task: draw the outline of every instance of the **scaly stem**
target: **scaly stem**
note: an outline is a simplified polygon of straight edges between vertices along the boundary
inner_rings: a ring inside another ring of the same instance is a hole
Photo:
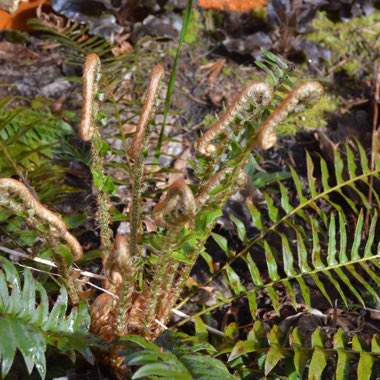
[[[171,291],[175,274],[175,270],[177,266],[176,261],[170,256],[174,252],[177,245],[180,232],[185,225],[191,225],[194,220],[196,207],[193,193],[185,181],[180,179],[169,186],[162,200],[154,207],[153,214],[153,218],[158,226],[165,227],[167,230],[166,240],[162,249],[162,255],[159,269],[153,279],[152,290],[147,306],[145,314],[146,328],[146,332],[150,330],[154,317],[158,318],[167,317],[162,315],[162,303],[166,296]]]
[[[0,178],[0,206],[4,207],[17,214],[22,214],[27,224],[35,230],[39,236],[44,239],[53,252],[55,261],[60,275],[69,292],[71,304],[75,305],[79,303],[79,290],[72,271],[67,265],[58,247],[61,242],[71,250],[74,260],[79,260],[83,254],[81,246],[74,236],[69,233],[66,225],[60,217],[49,210],[36,199],[34,197],[26,186],[20,182],[16,180],[8,178]]]

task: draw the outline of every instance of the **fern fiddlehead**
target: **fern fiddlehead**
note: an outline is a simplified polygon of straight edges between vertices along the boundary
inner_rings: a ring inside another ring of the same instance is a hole
[[[84,66],[83,75],[83,89],[82,112],[82,116],[80,128],[80,136],[83,141],[90,141],[95,133],[97,120],[98,106],[96,100],[99,88],[98,84],[100,79],[101,71],[101,63],[99,57],[93,53],[87,56]]]
[[[80,260],[83,254],[82,247],[73,235],[69,233],[65,222],[57,215],[52,212],[44,206],[34,197],[26,186],[17,180],[9,178],[0,178],[0,206],[10,209],[13,213],[22,213],[25,217],[25,219],[30,226],[36,228],[38,231],[38,227],[47,224],[49,231],[49,236],[52,241],[62,240],[70,248],[75,261]]]
[[[178,180],[171,185],[165,193],[165,197],[154,207],[152,216],[158,226],[164,227],[169,226],[181,227],[188,222],[194,220],[196,205],[194,196],[191,190],[184,180]]]
[[[97,99],[99,86],[98,85],[100,78],[101,63],[99,57],[94,53],[88,55],[84,64],[83,77],[83,91],[82,116],[79,133],[80,137],[85,141],[91,141],[91,169],[93,176],[93,186],[97,201],[98,211],[96,215],[100,229],[100,234],[102,249],[102,256],[108,257],[111,247],[111,231],[109,228],[110,217],[108,211],[108,195],[105,190],[107,178],[104,172],[103,153],[103,144],[98,125],[98,110]]]
[[[256,109],[266,107],[270,104],[273,96],[273,92],[269,85],[263,82],[254,82],[242,91],[231,104],[222,116],[220,120],[210,127],[204,135],[200,137],[196,147],[199,153],[205,156],[209,156],[217,150],[217,146],[212,142],[220,135],[228,133],[230,128],[236,117],[240,117],[240,125],[243,125],[244,121],[247,117],[252,117],[249,113],[249,109],[252,103]]]
[[[313,106],[320,98],[324,94],[323,86],[318,82],[307,82],[300,85],[290,92],[281,103],[262,124],[258,132],[258,143],[261,148],[265,150],[271,148],[276,143],[277,139],[275,131],[276,126],[287,118],[290,113],[295,112],[301,112],[304,108]]]
[[[173,292],[173,282],[176,276],[180,263],[171,257],[171,255],[177,245],[178,238],[181,231],[184,227],[193,224],[196,210],[196,204],[194,196],[191,190],[184,180],[179,179],[169,186],[161,201],[153,209],[153,217],[157,225],[167,229],[167,234],[161,250],[163,256],[160,261],[160,265],[153,280],[152,288],[147,305],[146,316],[146,332],[152,330],[152,324],[156,324],[154,321],[154,317],[161,321],[164,325],[169,316],[172,304]]]
[[[131,224],[130,245],[130,254],[134,256],[138,255],[137,237],[139,232],[140,222],[140,195],[143,177],[144,159],[143,154],[148,142],[149,130],[149,126],[154,115],[164,74],[163,66],[160,64],[153,69],[150,82],[146,93],[142,110],[137,127],[136,131],[129,153],[135,160],[133,172],[133,178],[132,201],[130,224]]]
[[[75,261],[80,260],[83,254],[82,247],[74,236],[70,234],[65,223],[60,217],[49,210],[44,206],[32,195],[27,187],[19,181],[8,178],[0,178],[0,206],[4,207],[16,214],[21,214],[28,225],[33,228],[43,238],[44,238],[53,251],[58,270],[68,288],[72,304],[79,304],[79,291],[78,286],[75,281],[74,273],[68,268],[65,260],[60,253],[60,242],[62,241],[70,250]]]

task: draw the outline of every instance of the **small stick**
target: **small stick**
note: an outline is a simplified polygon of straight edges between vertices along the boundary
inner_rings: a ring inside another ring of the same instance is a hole
[[[56,268],[57,266],[54,262],[49,260],[43,259],[36,257],[32,257],[26,254],[6,247],[0,246],[0,251],[2,251],[10,255],[11,255],[23,258],[39,263],[50,266],[51,267]],[[106,280],[106,277],[101,275],[86,271],[83,271],[78,268],[73,268],[73,270],[78,272],[84,277],[88,277],[97,279],[102,280]]]

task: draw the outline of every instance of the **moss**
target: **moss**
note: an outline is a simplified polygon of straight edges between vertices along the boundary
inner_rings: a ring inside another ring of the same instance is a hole
[[[354,60],[348,60],[343,66],[342,64],[342,69],[345,71],[348,76],[352,77],[356,76],[360,69],[360,65],[358,61],[359,60],[352,59]]]
[[[340,104],[339,98],[337,97],[324,96],[320,100],[316,105],[311,108],[307,109],[301,113],[291,115],[284,123],[278,125],[277,130],[278,135],[291,135],[296,133],[300,129],[304,128],[313,129],[322,128],[327,125],[327,121],[324,117],[326,112],[333,112],[337,110]]]
[[[192,8],[189,20],[189,22],[186,34],[184,38],[184,41],[188,44],[192,44],[196,43],[199,39],[198,36],[200,32],[201,32],[203,28],[202,26],[203,24],[200,13],[197,9],[193,8]]]
[[[223,66],[222,70],[222,74],[226,76],[229,76],[233,74],[233,68],[230,66],[225,66],[227,65]]]
[[[331,66],[338,65],[337,70],[343,70],[351,77],[356,76],[362,73],[370,74],[371,67],[371,63],[380,50],[380,41],[378,37],[380,34],[380,11],[374,11],[372,15],[368,16],[355,17],[348,22],[334,22],[330,20],[325,12],[320,12],[313,22],[313,26],[316,31],[307,35],[306,38],[311,41],[319,43],[323,47],[331,50],[331,58],[326,61]],[[348,61],[339,66],[339,63],[345,60]]]
[[[259,8],[254,8],[252,11],[252,15],[254,20],[263,22],[264,24],[267,20],[267,14],[266,7],[257,7]]]
[[[218,120],[216,116],[211,114],[207,114],[203,120],[203,125],[207,128],[214,124],[217,120]]]

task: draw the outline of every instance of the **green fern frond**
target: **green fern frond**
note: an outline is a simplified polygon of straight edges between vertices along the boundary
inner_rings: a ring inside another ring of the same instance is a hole
[[[283,184],[279,184],[281,203],[277,206],[271,196],[264,193],[266,213],[252,203],[247,204],[252,216],[252,223],[261,233],[247,243],[243,225],[239,225],[238,235],[246,246],[241,252],[233,256],[218,273],[223,272],[229,281],[237,276],[231,266],[235,261],[244,262],[251,276],[251,280],[255,287],[248,291],[245,286],[231,287],[236,297],[249,294],[253,314],[256,309],[254,298],[259,290],[265,289],[272,300],[273,306],[278,312],[279,298],[273,288],[280,284],[285,287],[292,302],[297,303],[291,283],[297,282],[306,304],[311,307],[310,291],[304,280],[311,280],[331,304],[331,298],[325,287],[326,282],[337,291],[343,303],[347,305],[354,300],[365,306],[366,302],[361,295],[363,290],[372,296],[376,303],[380,302],[377,289],[380,283],[378,272],[378,261],[380,254],[374,241],[378,218],[377,209],[373,210],[367,200],[368,185],[370,176],[379,181],[380,167],[376,166],[373,170],[369,169],[367,158],[362,147],[358,145],[359,159],[357,163],[354,159],[354,155],[348,144],[345,148],[345,163],[339,150],[334,152],[335,174],[335,184],[331,183],[327,162],[320,156],[318,163],[322,173],[322,186],[318,190],[313,177],[314,166],[311,157],[307,154],[307,183],[291,168],[292,181],[298,195],[298,204],[290,200],[287,188]],[[365,241],[364,216],[365,212],[369,212],[369,233]],[[266,268],[258,267],[255,259],[264,254],[266,258]],[[265,284],[260,274],[264,271],[268,273],[269,281]],[[379,192],[373,189],[373,194],[378,208]],[[227,248],[217,241],[228,257]],[[355,198],[359,199],[364,207],[358,207]],[[341,199],[340,203],[335,199],[338,195]],[[354,221],[355,229],[350,228]],[[325,212],[328,207],[331,213]],[[342,202],[347,206],[341,206]]]
[[[255,61],[256,65],[267,73],[266,81],[271,84],[273,88],[278,88],[282,85],[288,85],[291,89],[295,87],[294,83],[289,79],[290,74],[294,69],[293,65],[290,64],[280,57],[276,55],[265,49],[261,49],[262,55],[262,61]]]
[[[297,378],[320,379],[331,358],[336,363],[334,368],[335,378],[340,380],[348,377],[349,373],[353,374],[353,370],[356,366],[357,378],[361,380],[368,380],[376,373],[375,364],[380,357],[379,334],[373,336],[370,344],[368,345],[355,336],[351,340],[341,327],[334,334],[329,336],[319,327],[307,339],[297,327],[288,334],[284,334],[276,324],[268,333],[262,321],[256,321],[249,334],[247,340],[237,342],[230,353],[228,361],[232,364],[239,358],[245,357],[250,353],[265,354],[264,373],[266,377],[270,374],[284,357],[288,357],[288,376]]]
[[[193,344],[181,340],[174,333],[167,331],[158,338],[156,344],[147,341],[140,336],[130,335],[122,338],[122,341],[127,343],[128,349],[122,354],[126,356],[125,362],[131,367],[140,366],[133,374],[132,379],[149,378],[170,379],[186,380],[197,379],[207,380],[234,379],[224,364],[210,355],[215,349],[210,345]],[[202,354],[200,351],[209,351],[209,355]]]
[[[65,136],[72,135],[73,131],[70,125],[57,118],[46,108],[42,108],[37,105],[35,101],[32,109],[22,106],[2,108],[0,112],[0,143],[2,148],[0,155],[0,170],[3,176],[11,176],[17,174],[18,171],[23,172],[30,171],[42,166],[47,160],[52,159],[54,151],[54,147],[60,143]]]
[[[306,152],[306,176],[302,177],[290,166],[291,179],[278,185],[279,202],[272,194],[263,192],[262,200],[247,200],[247,206],[252,218],[251,226],[257,230],[256,236],[249,238],[245,225],[235,218],[231,218],[236,227],[237,235],[244,249],[235,255],[223,236],[213,233],[213,238],[226,255],[227,263],[212,274],[204,286],[220,274],[224,276],[233,296],[227,300],[220,294],[220,302],[191,316],[196,317],[246,296],[253,321],[258,309],[258,296],[268,297],[274,310],[279,315],[284,293],[295,307],[300,303],[304,303],[310,308],[314,307],[312,293],[313,288],[318,290],[332,306],[334,299],[347,307],[353,304],[359,304],[365,307],[380,304],[379,290],[380,284],[379,266],[380,251],[377,237],[379,200],[380,168],[378,160],[370,167],[365,150],[359,143],[346,143],[341,150],[336,149],[333,153],[331,169],[323,157],[313,158]],[[230,356],[230,361],[251,352],[262,353],[265,358],[264,372],[267,377],[283,358],[293,358],[294,375],[301,376],[308,365],[309,380],[319,378],[329,362],[336,362],[336,379],[345,379],[352,361],[358,363],[358,379],[370,379],[379,353],[379,336],[374,335],[369,348],[356,335],[350,341],[342,330],[338,330],[333,338],[333,348],[319,327],[311,336],[311,344],[307,345],[297,329],[285,337],[276,325],[268,334],[257,320],[247,340],[237,343]],[[320,184],[315,181],[316,169],[320,170]],[[374,201],[370,204],[368,195],[371,189]],[[248,273],[248,279],[246,274],[242,277],[237,273]]]
[[[9,373],[16,355],[16,351],[20,351],[24,359],[29,375],[35,366],[42,379],[46,374],[46,366],[45,353],[47,345],[56,346],[60,352],[70,356],[75,361],[75,351],[79,352],[91,362],[92,356],[89,346],[100,344],[88,335],[90,319],[86,303],[82,302],[78,308],[73,308],[67,316],[68,298],[66,289],[62,287],[53,308],[49,311],[49,301],[45,288],[33,278],[30,270],[25,269],[23,273],[23,281],[20,280],[19,273],[11,262],[0,256],[0,347],[1,377],[3,378]]]

